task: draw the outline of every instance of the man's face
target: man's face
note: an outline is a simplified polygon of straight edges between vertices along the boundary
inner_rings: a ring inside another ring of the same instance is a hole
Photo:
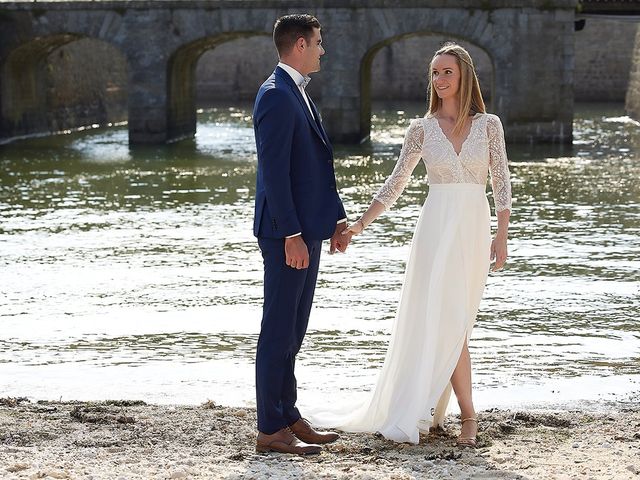
[[[320,57],[324,55],[325,51],[322,45],[322,39],[320,29],[314,28],[313,34],[309,42],[305,42],[306,47],[303,52],[304,60],[305,72],[300,72],[307,76],[310,72],[311,73],[320,71],[321,68],[320,63]]]

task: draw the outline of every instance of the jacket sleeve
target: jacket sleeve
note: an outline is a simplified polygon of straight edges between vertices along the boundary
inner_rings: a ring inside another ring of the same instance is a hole
[[[294,114],[290,104],[290,98],[283,92],[277,89],[269,89],[263,95],[256,109],[256,146],[268,208],[272,216],[271,221],[275,230],[281,233],[283,237],[295,234],[302,231],[293,200],[290,177],[292,142],[294,130]]]
[[[342,202],[339,196],[337,196],[338,210],[338,215],[336,221],[337,222],[343,219],[347,218],[347,215]]]

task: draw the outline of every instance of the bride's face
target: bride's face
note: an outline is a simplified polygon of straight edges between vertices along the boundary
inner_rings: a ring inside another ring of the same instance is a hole
[[[451,98],[458,93],[460,84],[460,69],[455,56],[447,54],[436,55],[431,64],[432,78],[432,82],[438,96],[441,99]]]

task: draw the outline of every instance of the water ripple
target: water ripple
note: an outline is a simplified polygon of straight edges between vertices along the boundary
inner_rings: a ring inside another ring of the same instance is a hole
[[[259,329],[262,294],[262,260],[251,232],[256,162],[249,108],[235,107],[200,112],[197,138],[163,147],[128,148],[124,127],[27,140],[0,146],[0,236],[1,248],[0,319],[3,325],[0,347],[0,387],[7,394],[79,398],[85,390],[98,399],[126,395],[163,402],[198,402],[209,397],[223,403],[251,403],[253,396],[253,357]],[[557,391],[569,392],[564,400],[594,398],[600,386],[619,395],[638,387],[637,366],[640,359],[640,185],[640,130],[637,122],[625,117],[619,105],[584,105],[576,112],[573,146],[509,146],[514,198],[510,235],[510,259],[506,269],[490,276],[471,347],[479,402],[495,404],[497,391],[502,402],[558,400]],[[323,256],[309,333],[299,359],[301,397],[317,393],[363,391],[370,388],[383,361],[414,227],[427,191],[424,167],[419,165],[398,204],[355,240],[347,255]],[[418,104],[376,108],[371,141],[360,146],[336,146],[336,175],[351,219],[362,212],[394,166],[408,121],[422,113]]]

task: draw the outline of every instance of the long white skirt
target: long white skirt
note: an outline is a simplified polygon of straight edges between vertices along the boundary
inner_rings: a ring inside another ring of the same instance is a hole
[[[432,184],[421,212],[413,238],[400,301],[387,353],[375,387],[366,401],[354,410],[352,406],[334,407],[332,411],[314,411],[308,416],[314,425],[339,429],[350,432],[379,432],[389,439],[400,442],[419,443],[419,430],[426,431],[434,424],[442,425],[451,393],[450,379],[459,359],[465,339],[469,340],[487,279],[490,263],[490,212],[484,185],[470,184]]]

